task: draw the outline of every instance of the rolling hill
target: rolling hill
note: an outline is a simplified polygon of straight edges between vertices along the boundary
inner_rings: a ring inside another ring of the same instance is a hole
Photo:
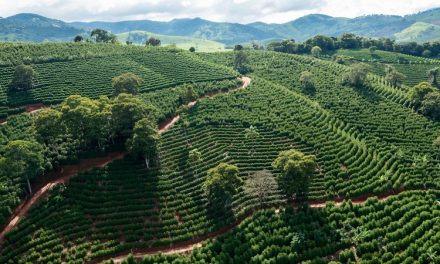
[[[415,111],[408,93],[390,85],[380,76],[370,73],[361,88],[342,85],[341,78],[351,67],[313,57],[264,51],[245,51],[252,69],[250,86],[241,86],[232,67],[234,60],[234,52],[202,53],[195,54],[174,49],[71,43],[67,44],[15,45],[14,49],[20,51],[9,58],[1,52],[5,70],[0,72],[1,79],[9,80],[14,65],[30,58],[34,60],[32,65],[40,74],[40,86],[21,96],[30,101],[38,97],[52,99],[53,111],[59,111],[62,124],[83,124],[82,114],[88,117],[87,105],[95,101],[85,100],[84,104],[70,99],[74,112],[66,102],[60,108],[56,104],[77,90],[80,94],[96,98],[100,95],[109,95],[110,77],[125,71],[133,71],[145,80],[137,96],[138,103],[150,103],[162,114],[153,120],[161,132],[154,166],[147,167],[142,160],[130,155],[124,158],[124,146],[116,159],[90,170],[80,170],[81,166],[99,157],[91,141],[87,155],[92,157],[76,164],[63,165],[61,169],[31,180],[35,187],[53,186],[18,219],[7,218],[24,198],[24,181],[7,174],[0,174],[2,220],[14,225],[0,240],[0,263],[100,263],[115,258],[121,260],[133,253],[143,263],[328,263],[332,261],[367,263],[385,262],[394,263],[436,263],[439,258],[434,252],[439,251],[440,187],[440,171],[437,147],[431,143],[440,135],[440,123]],[[272,165],[280,152],[290,149],[314,156],[316,163],[305,179],[301,179],[300,188],[292,198],[285,191],[286,185],[264,186],[259,189],[268,193],[263,201],[249,191],[248,182],[259,172],[263,171],[278,181],[285,172]],[[216,207],[205,191],[211,169],[223,162],[237,167],[238,187],[231,191],[225,206]],[[17,140],[36,140],[34,123],[44,111],[31,114],[13,115],[0,128],[0,138],[5,144]],[[110,124],[114,124],[113,113],[119,113],[117,103],[109,109],[104,105],[113,98],[99,98],[102,107],[97,117],[109,111]],[[313,77],[313,90],[304,90],[300,76],[306,70]],[[190,80],[194,95],[186,105],[179,95],[191,90],[188,85]],[[399,53],[378,53],[384,61],[398,59]],[[202,157],[194,164],[191,157],[195,150]],[[58,177],[66,172],[72,172],[69,181]],[[359,50],[356,58],[363,59],[368,50]],[[257,133],[251,136],[247,133],[252,129]],[[111,133],[118,126],[109,126]]]
[[[420,43],[432,41],[440,41],[440,27],[439,25],[424,23],[426,22],[417,22],[406,28],[402,31],[398,33],[394,34],[394,38],[399,42],[418,42]]]
[[[128,32],[117,34],[118,40],[122,42],[130,41],[134,44],[144,44],[151,37],[159,38],[161,41],[161,45],[165,46],[174,45],[178,48],[182,49],[187,50],[191,47],[195,47],[197,52],[219,51],[223,51],[225,48],[225,44],[218,42],[213,41],[199,38],[187,37],[178,36],[162,35],[144,31],[132,31]]]
[[[101,21],[89,22],[78,22],[66,23],[30,14],[20,14],[0,20],[0,40],[21,41],[46,41],[50,40],[61,41],[71,40],[77,34],[85,34],[96,28],[101,28],[117,34],[133,31],[144,31],[162,35],[190,37],[215,41],[228,45],[240,43],[261,42],[267,42],[271,40],[286,39],[294,39],[298,41],[302,41],[319,34],[331,36],[338,36],[346,32],[350,32],[362,36],[378,38],[379,37],[391,37],[395,36],[398,41],[412,40],[420,42],[438,40],[439,36],[437,30],[424,29],[416,22],[422,22],[434,25],[440,25],[440,8],[411,15],[403,16],[381,15],[369,15],[350,19],[317,14],[311,14],[283,24],[269,24],[261,22],[246,24],[208,21],[200,18],[176,19],[166,22],[146,20],[110,22]],[[401,37],[409,34],[413,36],[409,37]],[[414,35],[423,35],[419,39]]]

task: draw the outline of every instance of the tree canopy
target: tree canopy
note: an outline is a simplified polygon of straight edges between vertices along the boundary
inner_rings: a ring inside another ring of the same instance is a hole
[[[153,37],[151,37],[146,41],[145,45],[148,46],[160,46],[161,44],[161,40],[157,38]]]
[[[140,85],[142,84],[143,80],[138,76],[130,72],[126,73],[125,73],[113,78],[112,81],[113,93],[116,95],[123,93],[134,94],[132,95],[138,94]]]
[[[152,157],[156,157],[157,153],[157,149],[159,138],[159,134],[156,126],[151,120],[147,118],[143,118],[135,123],[135,124],[131,138],[127,140],[127,148],[132,155],[136,158],[142,157],[145,161],[147,168],[150,168],[150,161]]]
[[[238,176],[239,170],[236,166],[225,163],[221,163],[215,167],[208,170],[208,175],[203,186],[204,191],[208,198],[208,199],[213,206],[217,206],[224,207],[228,205],[232,202],[232,198],[241,182],[241,180]]]
[[[90,35],[97,43],[116,43],[117,41],[117,37],[113,34],[105,30],[101,29],[93,29]]]
[[[365,83],[369,69],[369,65],[362,63],[359,63],[352,65],[349,70],[343,76],[343,83],[350,86],[359,88],[362,87]]]
[[[1,164],[7,167],[0,169],[6,171],[11,174],[25,179],[28,185],[29,192],[32,193],[31,186],[29,180],[34,178],[40,174],[42,174],[44,170],[44,162],[43,149],[41,145],[36,142],[23,140],[15,140],[10,142],[3,148],[4,156],[4,163],[2,162]]]
[[[280,152],[277,158],[273,161],[272,165],[273,167],[282,171],[282,173],[278,180],[280,185],[286,192],[290,197],[294,196],[303,186],[304,179],[312,175],[316,167],[316,157],[313,155],[306,155],[303,153],[294,149],[289,150]]]
[[[426,82],[421,82],[413,87],[408,91],[408,95],[413,102],[417,105],[420,105],[424,99],[426,95],[435,91],[434,87],[432,87],[430,83]]]
[[[24,91],[29,90],[33,88],[37,79],[37,74],[31,66],[22,64],[17,66],[16,66],[11,83],[10,84],[10,90],[13,91]]]

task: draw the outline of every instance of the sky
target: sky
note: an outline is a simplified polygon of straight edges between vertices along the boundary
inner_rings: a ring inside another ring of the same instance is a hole
[[[68,21],[113,21],[146,19],[163,21],[167,21],[177,18],[191,18],[198,17],[219,22],[227,22],[248,23],[259,21],[270,23],[284,23],[308,14],[317,13],[340,17],[354,17],[372,14],[381,14],[402,15],[415,13],[440,6],[440,0],[125,0],[121,1],[115,0],[0,0],[0,16],[5,17],[20,13],[35,13],[52,18]]]

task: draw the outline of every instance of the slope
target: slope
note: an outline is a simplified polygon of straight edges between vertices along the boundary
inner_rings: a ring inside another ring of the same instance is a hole
[[[225,45],[221,43],[213,41],[202,39],[189,37],[162,35],[144,31],[131,31],[117,34],[118,40],[123,43],[127,41],[133,42],[135,44],[144,44],[151,37],[157,38],[161,40],[161,45],[164,46],[174,45],[178,48],[185,50],[187,50],[191,47],[195,47],[197,52],[207,52],[224,51]]]
[[[401,42],[418,42],[420,43],[434,41],[440,41],[440,26],[438,25],[421,22],[417,22],[406,28],[402,31],[394,34],[396,41]]]

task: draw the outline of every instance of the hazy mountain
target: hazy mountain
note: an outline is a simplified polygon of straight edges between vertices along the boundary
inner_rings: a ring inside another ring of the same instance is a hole
[[[435,40],[440,41],[440,26],[423,22],[417,22],[409,27],[398,33],[394,34],[395,40],[402,42],[424,42],[431,41]]]
[[[32,41],[36,42],[51,41],[66,41],[71,40],[73,36],[84,32],[84,30],[76,28],[60,20],[56,20],[33,14],[20,14],[5,18],[0,19],[0,41]]]
[[[349,32],[368,37],[391,37],[396,36],[397,40],[406,41],[412,39],[416,41],[427,41],[439,39],[437,30],[431,30],[427,33],[425,28],[413,26],[416,22],[423,22],[434,25],[440,25],[440,8],[405,16],[375,15],[364,16],[350,19],[317,14],[311,14],[283,24],[270,24],[259,22],[248,24],[229,23],[225,22],[221,23],[205,20],[200,18],[188,19],[177,19],[167,22],[162,22],[147,20],[111,22],[98,21],[94,22],[79,22],[67,23],[31,14],[21,14],[0,20],[0,40],[42,41],[51,40],[59,41],[72,39],[76,34],[84,34],[95,28],[100,28],[108,30],[116,34],[133,31],[145,31],[163,35],[190,37],[217,41],[228,45],[256,41],[262,42],[277,39],[293,39],[301,41],[319,34],[331,36],[338,36],[344,33]],[[413,37],[400,37],[410,32],[414,36],[415,29],[424,31],[422,38]]]

